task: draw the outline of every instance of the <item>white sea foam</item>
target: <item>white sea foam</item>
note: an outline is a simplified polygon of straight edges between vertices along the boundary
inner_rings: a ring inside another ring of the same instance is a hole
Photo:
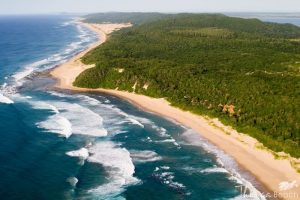
[[[68,26],[72,23],[69,22],[65,22],[61,24],[60,27],[63,27]]]
[[[66,153],[67,155],[73,157],[77,157],[81,159],[85,160],[89,157],[89,153],[88,149],[84,148],[81,148],[81,149],[73,151],[70,151]]]
[[[28,101],[28,103],[30,103],[34,109],[50,110],[57,114],[59,113],[59,110],[53,105],[49,103],[42,101]],[[31,99],[26,97],[25,97],[27,99]]]
[[[65,102],[61,101],[44,101],[46,102],[30,100],[29,103],[36,109],[41,109],[54,111],[55,115],[49,116],[47,120],[37,123],[38,127],[46,129],[50,132],[52,132],[64,135],[67,139],[72,133],[77,134],[88,135],[97,137],[100,136],[107,136],[107,130],[103,128],[103,120],[101,116],[87,108],[78,104]],[[67,96],[63,94],[58,93],[58,95]]]
[[[52,95],[57,97],[68,98],[79,99],[91,105],[101,105],[101,102],[98,100],[87,95],[81,94],[68,94],[55,91],[48,91],[48,93]]]
[[[79,24],[78,23],[76,27],[77,29],[80,34],[79,33],[78,38],[80,38],[80,41],[84,43],[86,42],[90,42],[93,38],[94,37],[87,37],[88,34],[89,36],[89,30],[85,28]]]
[[[157,161],[162,159],[163,158],[156,153],[157,152],[146,150],[144,151],[132,150],[131,149],[130,154],[134,162],[143,163],[148,162],[152,162]]]
[[[101,103],[102,100],[106,98],[102,98],[99,100],[95,98],[85,95],[80,94],[70,95],[57,92],[47,92],[54,96],[60,97],[63,98],[69,98],[81,101],[79,106],[89,110],[89,112],[93,112],[94,114],[85,117],[82,115],[86,112],[82,112],[79,114],[81,117],[81,121],[89,119],[88,120],[87,125],[91,124],[91,122],[95,121],[100,122],[102,123],[98,124],[98,130],[100,126],[101,127],[103,132],[102,131],[103,136],[105,136],[109,133],[110,135],[114,135],[128,132],[128,130],[124,130],[124,126],[123,125],[125,122],[128,123],[128,121],[124,115],[119,115],[120,110],[119,110],[112,105],[109,105]],[[97,113],[103,113],[105,118],[105,123],[108,124],[113,124],[113,126],[107,126],[107,130],[103,129],[102,120],[103,122],[102,117]],[[70,106],[63,106],[66,109],[63,109],[62,114],[68,110]],[[98,115],[98,118],[101,117],[101,120],[94,120],[93,121],[95,114]],[[80,110],[83,108],[77,109],[73,108],[75,109],[71,109],[74,113],[76,110]],[[86,134],[92,135],[91,132],[85,131],[85,135]],[[69,116],[65,116],[69,119],[73,124],[73,119],[70,119]],[[76,128],[74,124],[73,131],[75,134]],[[100,133],[96,134],[92,134],[95,136],[102,136],[98,134]],[[82,122],[77,123],[77,125],[83,124],[82,123]],[[78,116],[75,114],[73,114],[73,116]],[[89,128],[89,131],[93,130]],[[62,106],[58,106],[59,108],[62,107]],[[97,128],[95,125],[94,128]]]
[[[67,21],[62,23],[61,26],[62,27],[73,25],[76,21],[74,20],[70,20],[72,21]]]
[[[56,133],[62,135],[67,138],[72,134],[72,125],[69,120],[63,117],[58,114],[57,114],[50,116],[47,120],[40,122],[36,123],[39,128],[45,129],[54,133]]]
[[[2,84],[1,88],[5,88],[8,84],[5,82],[6,83]],[[4,77],[7,79],[9,77]]]
[[[70,95],[58,92],[54,91],[49,91],[47,92],[53,96],[62,97],[63,98],[68,97],[72,97],[72,95]]]
[[[143,120],[138,120],[143,118],[141,118],[136,116],[130,115],[126,113],[120,109],[113,105],[103,104],[100,105],[104,108],[106,108],[114,112],[119,116],[125,117],[123,119],[116,122],[114,123],[117,124],[122,124],[127,123],[139,126],[139,127],[144,128]],[[145,122],[147,119],[144,120],[144,121]]]
[[[167,130],[165,128],[157,126],[155,123],[156,122],[154,122],[149,119],[141,117],[134,116],[130,116],[134,119],[143,124],[147,124],[151,126],[152,129],[156,130],[159,135],[163,137],[171,137],[168,133],[167,135]]]
[[[55,115],[51,115],[44,121],[43,121],[36,123],[37,127],[47,130],[47,131],[59,134],[67,138],[71,136],[72,134],[72,125],[70,121],[67,118],[60,114],[59,109],[50,103],[47,102],[30,100],[27,102],[35,109],[47,110],[51,110],[54,114]],[[19,96],[19,99],[24,99],[24,97],[19,95],[16,96]]]
[[[213,167],[211,168],[207,168],[200,171],[202,173],[229,173],[228,170],[224,169],[226,168],[217,167]]]
[[[159,166],[161,167],[156,167],[154,171],[156,172],[160,170],[168,170],[171,168],[168,166]]]
[[[54,66],[63,62],[67,59],[67,57],[62,55],[63,54],[53,54],[47,58],[39,60],[30,64],[26,65],[19,71],[12,76],[17,86],[21,86],[24,82],[24,78],[28,77],[30,75],[34,72],[39,72],[53,67]]]
[[[69,44],[63,52],[64,54],[68,54],[72,53],[75,49],[78,49],[83,46],[81,46],[82,44],[82,42],[71,42],[73,43]]]
[[[144,124],[150,125],[152,129],[154,129],[161,137],[166,138],[165,140],[155,141],[158,143],[165,143],[169,142],[174,144],[177,148],[181,148],[180,146],[173,137],[169,134],[168,134],[166,129],[162,127],[157,126],[154,122],[149,119],[141,117],[129,115],[127,115],[128,119],[129,120],[133,123],[131,124],[136,124],[144,128]],[[152,143],[152,140],[151,141]]]
[[[153,142],[153,139],[152,141],[151,137],[148,136],[146,139],[148,142]]]
[[[144,124],[153,125],[154,125],[154,122],[153,122],[149,119],[137,116],[131,115],[126,114],[127,116],[128,117],[132,120],[137,121],[139,123],[143,124],[144,127]]]
[[[134,176],[135,168],[131,159],[130,154],[125,148],[121,148],[114,143],[109,141],[103,141],[96,144],[89,149],[91,155],[87,161],[101,164],[105,169],[109,175],[109,182],[99,186],[99,187],[90,190],[89,192],[94,193],[98,195],[109,197],[113,194],[120,193],[124,190],[124,186],[125,186],[139,182]]]
[[[55,106],[59,112],[59,116],[64,118],[68,120],[72,125],[72,130],[73,134],[77,134],[93,136],[97,137],[106,136],[107,134],[107,130],[103,128],[103,120],[101,116],[87,108],[75,103],[62,102],[56,101],[52,101],[51,105]]]
[[[128,115],[126,114],[130,121],[134,124],[141,125],[139,126],[144,127],[145,124],[150,125],[152,129],[156,130],[160,136],[165,137],[171,137],[168,133],[167,135],[167,130],[165,128],[157,126],[154,122],[149,119],[141,117],[130,115]]]
[[[138,121],[132,118],[127,118],[129,119],[127,120],[133,124],[140,126],[140,127],[144,128],[144,125],[142,124]]]
[[[154,142],[161,143],[172,143],[176,142],[174,138],[169,138],[171,139],[168,139],[156,141]]]
[[[78,94],[73,94],[71,95],[67,94],[54,91],[49,91],[47,92],[53,96],[64,98],[80,99],[83,102],[87,103],[89,105],[93,106],[97,106],[101,105],[101,102],[98,100],[94,98],[90,97],[86,95]]]
[[[173,138],[170,139],[166,139],[161,141],[162,142],[172,142],[173,143],[177,141]]]
[[[17,91],[15,86],[11,85],[7,84],[9,83],[4,83],[4,84],[0,86],[0,93],[5,96],[11,96],[15,94],[16,92]]]
[[[169,136],[171,138],[169,139],[155,141],[155,143],[173,143],[174,145],[179,147],[180,146],[173,137]]]
[[[154,129],[161,135],[159,136],[166,137],[171,137],[169,136],[171,135],[167,134],[167,130],[165,128],[156,126],[154,123],[152,126],[153,130]]]
[[[112,142],[108,141],[103,141],[105,142],[101,142],[97,143],[89,149],[91,154],[92,154],[88,159],[89,162],[94,162],[102,164],[103,166],[107,168],[109,172],[114,172],[113,176],[117,178],[121,178],[124,184],[129,183],[132,181],[134,170],[135,169],[131,159],[130,154],[125,148],[121,148]]]
[[[161,166],[160,168],[164,170],[169,170],[171,168],[168,166]]]
[[[198,168],[190,166],[184,166],[186,167],[182,167],[182,170],[186,172],[187,174],[191,175],[195,174],[202,173],[201,171],[204,170],[202,168]]]
[[[78,179],[75,177],[70,177],[66,180],[69,184],[70,182],[70,184],[72,187],[76,187],[77,182],[78,184]]]
[[[162,183],[166,185],[171,188],[178,190],[180,190],[184,191],[186,187],[186,186],[181,183],[175,181],[175,176],[173,172],[160,172],[159,168],[156,168],[153,175]]]
[[[212,153],[217,156],[217,160],[218,164],[222,167],[215,167],[201,170],[200,172],[205,173],[225,173],[225,171],[231,175],[230,179],[235,181],[239,184],[246,188],[249,192],[249,196],[254,197],[254,199],[259,200],[265,200],[265,197],[247,180],[245,179],[253,179],[253,178],[246,174],[242,174],[247,177],[246,178],[242,177],[240,173],[239,172],[239,168],[237,164],[234,160],[234,159],[218,148],[214,145],[210,143],[199,134],[190,129],[187,129],[182,135],[183,139],[187,141],[188,142],[182,142],[186,145],[190,145],[199,146],[201,147],[208,152]]]
[[[90,105],[94,106],[98,106],[101,105],[101,102],[98,100],[94,98],[84,95],[79,95],[79,98],[80,96],[83,100],[84,101]]]
[[[0,103],[9,104],[13,104],[14,102],[9,98],[0,93]]]
[[[145,128],[145,125],[155,126],[155,128],[160,128],[154,125],[156,124],[149,119],[141,117],[128,114],[123,111],[115,106],[114,105],[102,104],[101,106],[111,110],[115,112],[118,116],[123,116],[124,118],[120,121],[119,121],[114,124],[122,124],[127,123],[131,124],[136,125],[142,128]],[[106,104],[107,103],[111,102],[109,100],[105,100]],[[159,129],[164,132],[166,130],[162,128],[163,129]]]
[[[48,105],[51,110],[55,113],[58,114],[59,112],[59,110],[54,106],[50,104]]]
[[[25,66],[23,69],[12,76],[15,80],[17,82],[31,74],[35,69],[36,68],[42,65],[44,65],[48,63],[48,59],[42,59],[44,60],[37,61],[31,64]]]

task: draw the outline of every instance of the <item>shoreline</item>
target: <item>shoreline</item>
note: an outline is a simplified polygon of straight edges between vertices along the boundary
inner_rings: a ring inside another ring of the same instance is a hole
[[[50,73],[57,81],[56,88],[80,92],[99,92],[115,96],[128,101],[136,105],[144,110],[149,111],[158,115],[175,121],[183,125],[192,129],[208,140],[233,158],[243,168],[250,172],[262,184],[271,191],[284,195],[293,193],[298,195],[297,198],[283,197],[281,199],[296,199],[300,198],[300,186],[285,190],[280,190],[279,185],[285,183],[285,185],[294,181],[300,185],[300,175],[291,165],[289,159],[275,159],[272,153],[262,148],[257,147],[260,143],[255,139],[245,134],[239,133],[231,128],[224,125],[216,119],[206,119],[205,117],[181,110],[172,106],[164,99],[157,99],[142,95],[123,91],[104,89],[90,89],[74,87],[72,84],[75,79],[80,73],[89,68],[94,67],[94,65],[84,65],[79,59],[88,52],[106,41],[110,33],[119,29],[131,26],[131,24],[90,24],[82,23],[83,25],[99,34],[99,40],[86,50],[78,54],[65,63],[53,69]]]

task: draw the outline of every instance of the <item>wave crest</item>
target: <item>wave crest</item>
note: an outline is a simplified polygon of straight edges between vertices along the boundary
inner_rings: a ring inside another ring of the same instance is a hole
[[[131,159],[130,154],[125,148],[118,147],[115,143],[108,141],[104,141],[96,144],[89,149],[91,156],[87,159],[89,162],[98,163],[104,166],[109,175],[110,182],[102,185],[96,188],[89,190],[90,193],[95,193],[102,196],[111,197],[111,195],[120,194],[124,190],[124,186],[137,183],[138,179],[133,176],[135,172],[135,168]]]

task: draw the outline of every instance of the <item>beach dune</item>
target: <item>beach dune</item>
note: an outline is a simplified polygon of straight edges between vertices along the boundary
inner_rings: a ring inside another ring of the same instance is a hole
[[[268,194],[272,197],[278,196],[282,199],[300,199],[300,175],[291,165],[291,158],[281,159],[275,159],[273,154],[269,151],[261,147],[261,144],[255,139],[244,134],[238,132],[229,127],[225,126],[216,119],[211,119],[190,113],[171,106],[165,99],[157,99],[124,91],[101,89],[89,89],[74,87],[72,83],[80,73],[89,68],[94,67],[94,65],[85,65],[81,62],[80,58],[90,50],[105,42],[111,32],[127,27],[131,26],[131,24],[83,24],[87,27],[99,34],[99,40],[88,49],[77,55],[67,62],[57,67],[50,72],[58,81],[55,87],[63,89],[85,92],[101,92],[116,96],[125,99],[146,110],[176,121],[196,131],[235,159],[242,167],[250,172],[263,184],[274,193]],[[293,159],[294,163],[299,160]]]

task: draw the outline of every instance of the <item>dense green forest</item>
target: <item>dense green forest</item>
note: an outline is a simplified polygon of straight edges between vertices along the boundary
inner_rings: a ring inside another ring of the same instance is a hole
[[[92,14],[85,16],[84,22],[91,23],[107,23],[105,22],[114,23],[127,23],[129,22],[135,25],[139,25],[144,23],[149,22],[155,21],[166,17],[169,15],[165,14],[152,12],[150,13],[133,12],[129,13],[125,12],[107,12],[109,13],[104,13]]]
[[[96,67],[85,71],[77,78],[74,84],[79,87],[100,88],[106,88],[133,91],[133,85],[136,84],[135,92],[155,97],[164,97],[175,106],[203,115],[219,118],[223,123],[233,126],[239,131],[246,133],[256,138],[266,146],[275,151],[283,151],[300,158],[300,28],[289,24],[266,23],[256,19],[245,19],[229,17],[219,14],[178,14],[174,15],[159,16],[156,20],[147,20],[143,19],[133,27],[113,33],[106,43],[98,47],[83,57],[83,62],[87,64],[96,63]],[[116,16],[112,22],[124,22]],[[102,20],[98,18],[99,22],[109,21],[108,17]],[[138,14],[135,20],[139,21],[138,16],[143,14]]]

